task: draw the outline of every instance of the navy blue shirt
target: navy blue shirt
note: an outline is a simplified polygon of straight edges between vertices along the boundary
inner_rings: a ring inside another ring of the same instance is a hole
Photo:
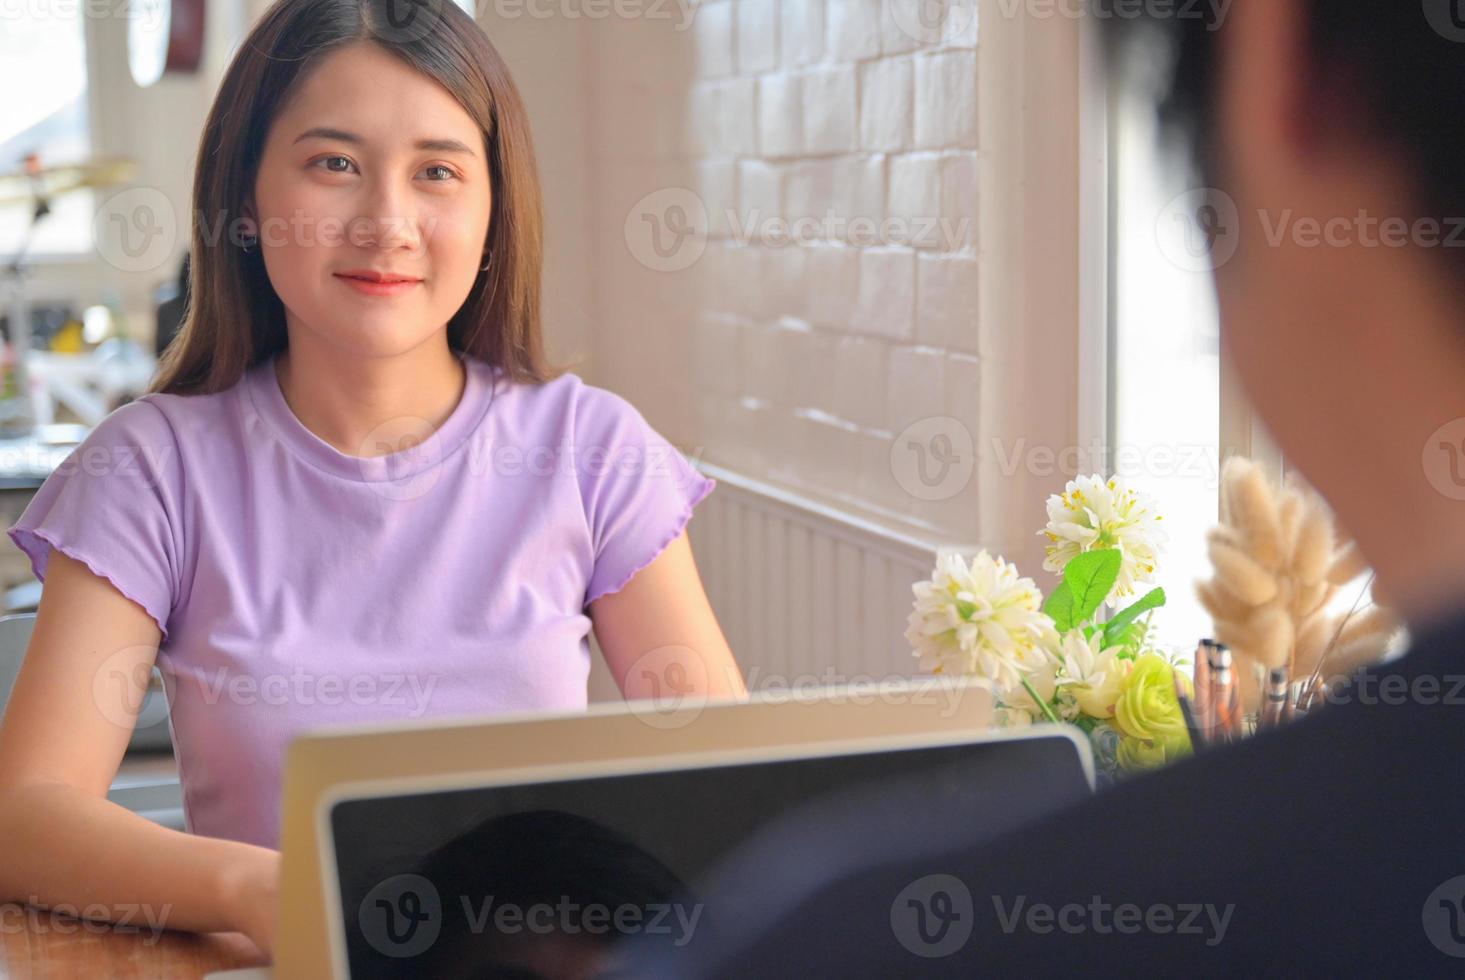
[[[1465,616],[1434,621],[1401,659],[1360,672],[1348,688],[1309,718],[1128,782],[1006,834],[951,846],[935,856],[898,860],[870,847],[849,847],[861,815],[830,827],[818,860],[840,866],[819,891],[786,901],[759,935],[717,933],[679,948],[626,946],[638,977],[934,977],[1212,974],[1420,976],[1465,971],[1465,625]],[[763,901],[778,905],[789,868],[744,869],[744,879],[761,881]]]

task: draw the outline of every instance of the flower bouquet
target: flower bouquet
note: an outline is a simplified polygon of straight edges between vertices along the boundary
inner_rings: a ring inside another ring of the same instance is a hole
[[[1161,766],[1193,751],[1177,691],[1191,689],[1184,661],[1155,645],[1152,617],[1167,602],[1164,590],[1156,587],[1121,609],[1121,602],[1135,595],[1139,584],[1152,582],[1160,552],[1169,541],[1151,500],[1116,479],[1095,477],[1072,480],[1063,493],[1049,498],[1045,569],[1060,573],[1062,580],[1045,601],[1032,579],[1020,577],[1016,567],[983,551],[969,562],[957,553],[941,553],[931,580],[913,584],[915,601],[905,634],[923,670],[938,674],[974,675],[989,681],[998,698],[998,724],[1027,725],[1039,721],[1074,724],[1090,737],[1101,782]]]

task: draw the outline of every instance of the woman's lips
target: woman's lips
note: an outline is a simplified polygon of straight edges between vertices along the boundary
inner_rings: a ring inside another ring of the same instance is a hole
[[[422,284],[420,280],[409,280],[389,282],[379,282],[353,278],[348,276],[337,274],[336,278],[359,292],[367,295],[388,297],[401,295]]]

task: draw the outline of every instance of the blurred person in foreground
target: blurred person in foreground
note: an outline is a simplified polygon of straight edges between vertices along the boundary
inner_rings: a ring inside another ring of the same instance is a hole
[[[1251,398],[1291,463],[1325,496],[1375,568],[1377,593],[1403,614],[1412,638],[1405,656],[1366,670],[1309,718],[1147,776],[1010,834],[983,837],[979,828],[927,859],[900,859],[842,846],[850,828],[827,827],[827,849],[843,861],[843,873],[804,891],[793,866],[758,869],[771,903],[763,929],[688,947],[677,956],[648,952],[638,976],[938,976],[1225,973],[1236,975],[1431,975],[1465,968],[1465,774],[1465,225],[1465,15],[1453,0],[1236,0],[1225,4],[1098,5],[1115,71],[1166,49],[1176,57],[1161,94],[1161,112],[1210,187],[1227,193],[1237,206],[1236,252],[1215,271],[1224,341]]]

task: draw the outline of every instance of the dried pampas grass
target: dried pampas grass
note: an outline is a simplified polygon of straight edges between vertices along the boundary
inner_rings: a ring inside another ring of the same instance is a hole
[[[1325,680],[1381,658],[1401,623],[1392,612],[1378,605],[1342,613],[1331,612],[1328,607],[1340,589],[1367,571],[1367,563],[1355,544],[1336,528],[1331,510],[1316,492],[1290,474],[1285,487],[1275,488],[1256,463],[1243,457],[1230,457],[1222,471],[1221,524],[1208,533],[1209,554],[1216,573],[1211,581],[1196,583],[1197,596],[1214,619],[1216,640],[1231,647],[1241,669],[1237,671],[1248,710],[1255,708],[1261,697],[1260,677],[1272,668],[1285,666],[1293,679],[1306,679],[1324,662]]]

